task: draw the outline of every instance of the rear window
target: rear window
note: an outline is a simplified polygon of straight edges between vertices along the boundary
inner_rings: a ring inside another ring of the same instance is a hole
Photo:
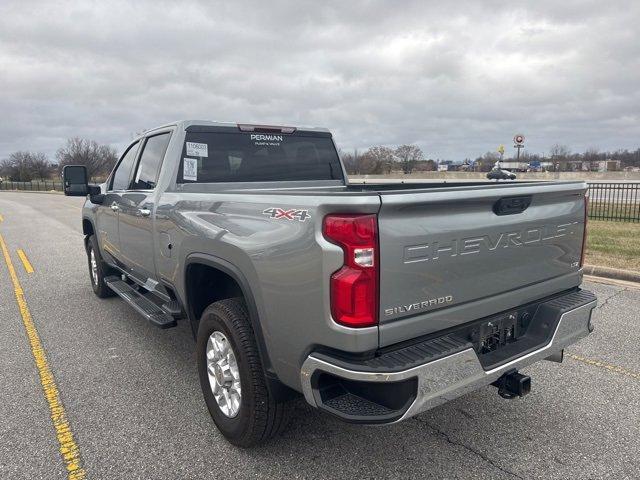
[[[254,182],[273,181],[330,180],[343,180],[342,171],[337,153],[330,136],[315,136],[303,134],[258,133],[250,132],[187,132],[177,179],[178,183]]]

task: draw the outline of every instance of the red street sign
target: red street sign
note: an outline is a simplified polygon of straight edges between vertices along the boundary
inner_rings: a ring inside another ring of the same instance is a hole
[[[515,144],[520,145],[522,145],[523,144],[525,139],[524,135],[520,134],[516,134],[513,139]]]

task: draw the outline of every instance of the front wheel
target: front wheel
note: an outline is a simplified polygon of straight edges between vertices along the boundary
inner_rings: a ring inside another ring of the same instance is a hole
[[[91,235],[88,240],[86,248],[88,260],[89,271],[93,292],[100,298],[106,298],[114,295],[114,291],[109,288],[104,279],[110,272],[110,269],[101,258],[96,237],[95,235]]]
[[[286,423],[288,405],[284,402],[275,401],[269,393],[253,330],[250,324],[244,302],[240,297],[216,302],[207,307],[201,316],[197,339],[197,360],[200,382],[206,404],[216,426],[229,442],[242,447],[250,447],[264,442],[278,434]]]

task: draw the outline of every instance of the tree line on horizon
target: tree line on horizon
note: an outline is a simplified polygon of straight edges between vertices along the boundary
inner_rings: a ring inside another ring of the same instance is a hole
[[[0,160],[0,179],[25,182],[36,180],[46,180],[60,176],[63,167],[69,164],[86,166],[89,178],[98,179],[107,177],[119,159],[115,147],[100,144],[96,141],[74,137],[67,140],[66,144],[58,149],[55,155],[55,161],[51,161],[43,152],[19,151],[11,153],[6,159]],[[439,160],[427,159],[421,148],[414,144],[406,144],[393,148],[383,145],[373,146],[361,152],[357,149],[352,152],[338,151],[348,173],[352,175],[377,174],[388,174],[399,171],[406,175],[416,171],[434,171],[438,169]],[[609,160],[619,160],[623,167],[640,167],[640,148],[633,151],[622,149],[612,151],[602,151],[593,147],[581,153],[572,153],[568,145],[556,144],[550,148],[549,155],[531,154],[525,151],[520,157],[520,162],[552,162],[558,171],[567,171],[574,162],[593,162]],[[489,151],[473,160],[467,158],[461,163],[471,170],[485,172],[490,170],[501,157],[499,153]],[[512,157],[503,161],[515,161]]]
[[[405,174],[410,174],[422,163],[433,167],[434,171],[437,167],[433,160],[425,160],[423,151],[417,145],[409,144],[401,145],[394,149],[386,146],[377,146],[371,147],[362,153],[359,153],[357,149],[352,153],[339,151],[342,160],[348,173],[356,175],[361,174],[389,174],[399,166]]]
[[[66,144],[58,149],[55,155],[55,161],[51,161],[43,152],[19,151],[11,153],[7,158],[0,161],[0,177],[6,180],[24,182],[39,180],[47,180],[60,176],[65,165],[84,165],[87,169],[87,173],[90,179],[105,178],[114,167],[118,159],[118,154],[114,147],[107,145],[102,145],[95,141],[74,137],[67,140]]]
[[[363,151],[357,149],[352,152],[340,151],[340,155],[345,165],[347,172],[352,175],[375,174],[389,174],[395,171],[400,171],[404,174],[409,174],[415,171],[436,171],[441,160],[426,159],[424,153],[417,145],[402,145],[394,149],[386,146],[375,146]],[[593,146],[581,153],[572,153],[568,146],[560,144],[554,144],[549,151],[549,155],[529,153],[525,151],[520,156],[519,161],[525,163],[536,163],[551,162],[554,166],[554,170],[563,171],[569,171],[577,162],[594,162],[610,160],[617,160],[621,162],[622,167],[640,167],[640,148],[632,151],[625,149],[620,149],[613,151],[601,151]],[[469,170],[487,172],[492,169],[498,160],[515,162],[516,158],[502,158],[498,152],[489,151],[473,159],[465,158],[460,165]]]

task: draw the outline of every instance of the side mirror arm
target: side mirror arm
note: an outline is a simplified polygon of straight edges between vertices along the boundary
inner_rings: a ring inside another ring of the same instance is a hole
[[[103,203],[105,196],[106,195],[102,194],[101,187],[98,185],[88,185],[88,189],[89,201],[94,204],[98,205]]]

